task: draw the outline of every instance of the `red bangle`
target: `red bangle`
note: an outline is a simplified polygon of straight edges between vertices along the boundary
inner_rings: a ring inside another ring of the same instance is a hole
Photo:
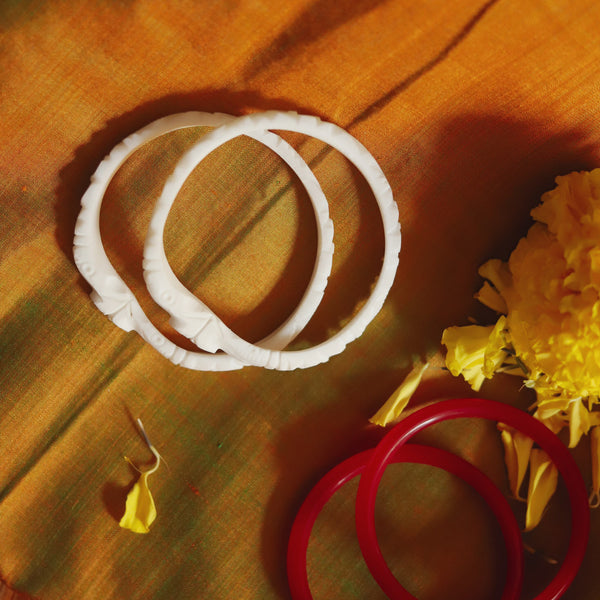
[[[463,417],[480,417],[502,422],[519,430],[530,437],[546,451],[562,476],[567,488],[571,509],[571,535],[567,554],[559,571],[547,587],[534,600],[558,600],[572,582],[583,560],[589,535],[590,519],[587,494],[583,479],[575,462],[564,444],[544,425],[523,411],[502,403],[480,399],[454,399],[424,407],[409,415],[391,430],[382,440],[371,455],[362,475],[358,489],[356,505],[356,523],[359,542],[365,560],[373,576],[389,597],[396,599],[411,598],[396,579],[385,562],[377,541],[374,519],[376,493],[386,466],[395,460],[395,456],[416,433],[437,422]]]
[[[507,574],[503,600],[515,600],[520,596],[523,568],[522,542],[519,528],[513,513],[506,499],[489,478],[465,460],[455,455],[439,449],[413,444],[409,444],[404,446],[390,459],[394,462],[407,462],[431,465],[445,470],[454,474],[473,487],[487,503],[499,521],[507,551]],[[336,466],[323,477],[312,490],[300,508],[293,525],[288,545],[287,562],[288,580],[293,600],[312,600],[307,573],[307,552],[311,531],[320,512],[335,492],[347,482],[363,472],[365,465],[373,460],[375,450],[368,450],[355,455]],[[414,598],[401,587],[402,593],[392,597]],[[374,560],[387,568],[380,553]],[[394,578],[396,589],[400,586]]]

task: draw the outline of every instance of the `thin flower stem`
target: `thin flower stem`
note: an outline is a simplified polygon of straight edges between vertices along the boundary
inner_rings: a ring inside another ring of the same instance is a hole
[[[156,459],[156,463],[150,470],[146,471],[142,471],[135,466],[130,460],[129,458],[125,457],[125,458],[137,471],[146,475],[146,476],[152,474],[159,468],[162,456],[160,454],[151,442],[146,432],[142,422],[140,418],[137,418],[137,423],[140,430],[148,447]]]
[[[156,464],[149,470],[144,473],[147,475],[149,475],[155,472],[159,467],[161,460],[161,456],[155,448],[154,446],[150,445],[149,447],[151,451],[154,455],[156,459]]]
[[[138,418],[137,421],[140,430],[145,440],[145,441],[149,448],[152,448],[152,443],[151,443],[147,434],[140,418]]]

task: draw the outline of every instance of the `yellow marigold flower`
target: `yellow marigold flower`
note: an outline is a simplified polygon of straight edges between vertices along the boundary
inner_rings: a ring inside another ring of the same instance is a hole
[[[600,399],[600,168],[590,172],[573,173],[556,179],[556,188],[543,195],[541,204],[532,210],[535,223],[513,251],[507,263],[494,258],[483,265],[478,272],[487,280],[477,296],[480,301],[502,315],[495,327],[468,326],[447,328],[441,341],[447,348],[446,365],[454,375],[462,374],[475,390],[495,372],[508,372],[522,376],[525,384],[536,392],[535,415],[553,431],[558,431],[566,424],[569,428],[569,446],[574,447],[600,420],[600,411],[594,410]],[[537,521],[544,509],[539,500],[550,496],[547,491],[553,486],[547,486],[535,495],[536,505],[528,518],[528,527]],[[516,484],[514,448],[510,452],[512,489]],[[506,444],[514,443],[504,434]],[[600,473],[594,476],[600,481]]]

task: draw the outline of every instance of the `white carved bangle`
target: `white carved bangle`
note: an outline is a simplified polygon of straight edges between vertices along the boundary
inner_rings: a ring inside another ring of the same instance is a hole
[[[353,136],[334,124],[323,122],[316,117],[289,112],[268,111],[239,118],[210,132],[185,153],[168,179],[155,206],[149,227],[144,250],[144,276],[149,291],[155,301],[172,315],[171,323],[175,329],[192,340],[199,347],[212,352],[221,349],[245,363],[273,369],[288,370],[313,366],[326,361],[332,356],[343,351],[347,344],[358,337],[381,308],[395,277],[401,241],[398,212],[389,183],[375,159]],[[302,133],[321,139],[346,156],[358,169],[371,187],[381,213],[385,238],[385,248],[382,268],[371,295],[349,323],[329,339],[309,349],[285,351],[257,346],[242,339],[232,331],[179,281],[169,265],[164,248],[163,238],[166,221],[171,207],[184,182],[201,160],[220,145],[238,136],[266,130],[284,130]]]
[[[92,287],[91,298],[99,310],[125,331],[135,330],[139,335],[173,363],[195,370],[226,371],[242,368],[245,363],[229,355],[188,351],[176,345],[154,326],[143,311],[133,293],[118,274],[108,259],[102,243],[100,231],[100,211],[103,198],[111,180],[128,157],[142,145],[162,135],[178,129],[201,126],[218,127],[235,119],[231,115],[196,112],[186,112],[172,115],[156,120],[126,138],[113,149],[98,166],[81,201],[82,207],[76,223],[74,243],[74,259],[79,270]],[[308,288],[295,311],[277,330],[258,344],[266,344],[270,348],[283,348],[304,328],[320,303],[331,270],[333,250],[333,225],[329,217],[327,202],[316,178],[304,161],[290,145],[274,134],[264,131],[254,131],[248,135],[275,151],[292,169],[306,188],[314,209],[317,224],[318,240],[316,262]]]

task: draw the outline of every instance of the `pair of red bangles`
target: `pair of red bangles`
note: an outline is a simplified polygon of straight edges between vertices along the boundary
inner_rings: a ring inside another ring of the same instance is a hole
[[[540,422],[520,409],[494,401],[470,398],[449,400],[426,406],[409,415],[386,434],[376,448],[355,455],[336,466],[319,481],[306,498],[295,519],[288,544],[287,563],[288,580],[293,600],[312,600],[307,571],[307,552],[310,535],[317,517],[327,502],[339,488],[357,475],[361,476],[356,499],[356,526],[359,544],[367,566],[376,581],[389,598],[400,600],[415,600],[414,596],[404,589],[389,568],[381,552],[376,535],[374,516],[376,495],[384,472],[388,465],[397,462],[425,464],[440,468],[459,477],[480,494],[498,520],[507,552],[506,581],[501,600],[516,600],[520,597],[523,580],[523,545],[518,524],[505,496],[487,476],[465,460],[451,453],[431,447],[406,443],[416,434],[427,427],[439,422],[464,417],[475,417],[489,419],[509,425],[530,437],[548,454],[563,478],[568,494],[571,512],[571,534],[566,556],[554,578],[534,600],[558,600],[571,584],[583,560],[589,536],[590,518],[586,487],[577,465],[566,447],[556,435]]]

